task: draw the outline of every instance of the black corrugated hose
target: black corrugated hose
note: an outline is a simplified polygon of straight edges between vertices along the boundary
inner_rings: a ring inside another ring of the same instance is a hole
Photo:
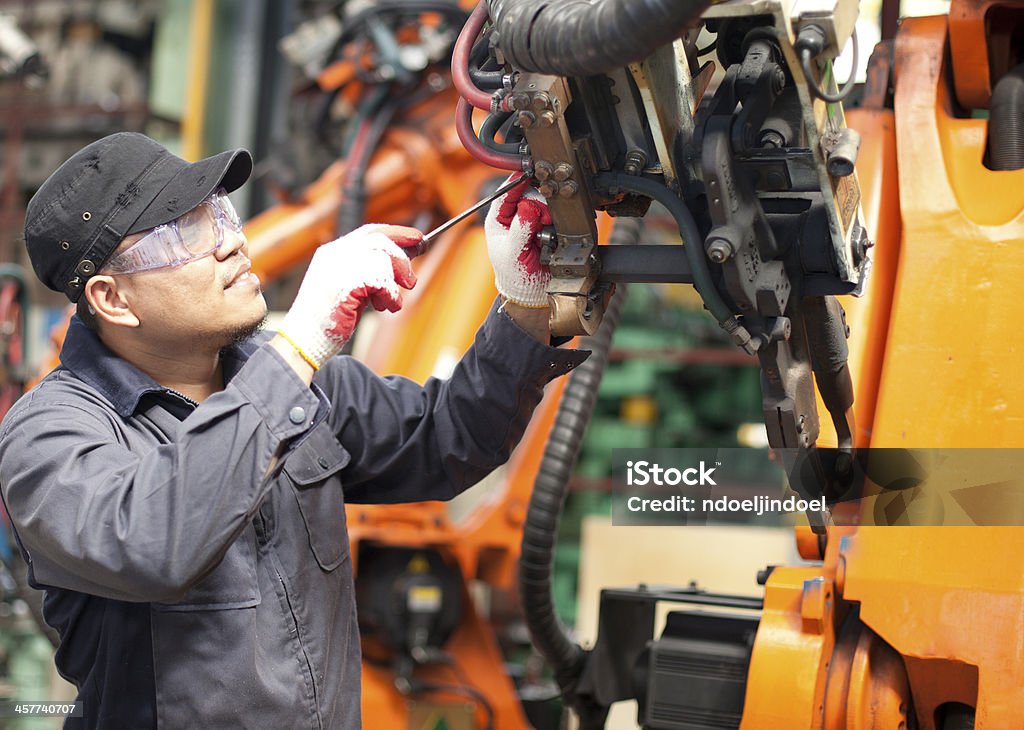
[[[489,0],[489,13],[498,35],[498,44],[509,63],[516,69],[563,76],[591,76],[605,73],[647,57],[657,48],[678,38],[686,26],[698,17],[709,4],[709,0],[598,0],[594,3],[562,0]]]
[[[1012,69],[999,80],[993,91],[990,112],[990,124],[989,147],[992,170],[1018,170],[1024,168],[1024,63]]]
[[[519,586],[526,622],[535,645],[553,667],[556,680],[567,699],[582,715],[585,709],[575,705],[573,691],[583,669],[585,656],[583,650],[567,635],[558,618],[553,601],[552,582],[554,551],[559,523],[568,489],[568,485],[596,399],[599,385],[608,361],[611,339],[619,319],[626,294],[624,285],[619,284],[609,302],[601,324],[594,336],[582,340],[581,347],[592,350],[591,356],[572,373],[566,385],[536,478],[524,526],[519,567]],[[623,218],[617,220],[609,244],[620,245],[636,245],[644,227],[641,219]]]

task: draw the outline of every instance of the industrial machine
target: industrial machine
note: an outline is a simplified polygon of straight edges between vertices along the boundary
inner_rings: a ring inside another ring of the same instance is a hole
[[[1023,6],[994,0],[955,0],[949,16],[906,20],[895,39],[875,49],[859,109],[844,109],[852,82],[838,90],[831,61],[854,37],[857,2],[791,0],[597,0],[593,3],[487,0],[479,5],[397,0],[349,7],[302,29],[285,48],[310,76],[316,148],[298,157],[333,160],[308,187],[272,173],[284,199],[247,224],[253,268],[267,284],[282,280],[320,244],[368,219],[428,225],[463,209],[510,173],[527,172],[550,204],[554,226],[545,233],[545,256],[555,276],[549,293],[555,333],[586,336],[595,355],[569,379],[550,389],[519,449],[484,501],[458,522],[440,505],[347,506],[364,642],[364,721],[367,727],[557,727],[543,715],[544,699],[508,678],[492,622],[470,594],[482,583],[492,604],[518,592],[532,636],[583,728],[601,727],[611,703],[636,698],[639,724],[651,728],[917,728],[921,730],[1024,727],[1014,711],[1024,703],[1024,576],[1011,563],[1024,548],[1024,530],[1012,527],[856,527],[856,502],[809,514],[796,542],[811,566],[770,568],[751,578],[751,596],[714,595],[694,590],[608,589],[602,596],[599,640],[585,651],[561,629],[551,596],[552,556],[562,503],[621,304],[615,289],[634,281],[692,284],[712,317],[762,368],[764,422],[798,492],[829,494],[839,455],[868,447],[1016,447],[1024,433],[1011,336],[1024,237]],[[399,315],[367,324],[361,357],[379,372],[442,377],[466,347],[494,297],[481,227],[465,223],[415,263],[420,282]],[[670,211],[684,244],[646,246],[638,223],[653,200]],[[661,602],[687,604],[654,636],[654,608]]]
[[[707,309],[738,345],[759,358],[767,439],[785,463],[794,490],[828,497],[834,509],[808,515],[809,527],[797,531],[800,553],[821,566],[764,570],[764,600],[691,591],[605,590],[597,644],[585,652],[560,628],[550,597],[552,538],[587,410],[578,403],[558,416],[525,521],[519,588],[532,634],[584,728],[601,727],[611,702],[638,699],[638,723],[649,728],[906,728],[1020,727],[1012,709],[1021,703],[1022,574],[982,556],[1017,552],[1024,544],[1020,528],[843,527],[869,521],[858,505],[835,504],[857,447],[944,447],[1017,445],[1019,421],[998,418],[1015,398],[965,379],[969,366],[999,374],[1009,361],[994,336],[950,344],[949,325],[991,330],[1011,314],[1013,284],[991,257],[1024,238],[1020,186],[1024,7],[1016,3],[954,2],[949,17],[906,21],[895,41],[874,53],[859,135],[841,108],[853,80],[837,91],[830,63],[849,39],[856,45],[857,3],[728,2],[712,5],[683,2],[560,4],[531,0],[492,0],[477,7],[455,49],[452,74],[462,97],[456,119],[462,142],[481,160],[503,169],[531,169],[550,205],[554,224],[546,249],[555,278],[549,290],[553,332],[591,335],[613,308],[610,284],[628,281],[693,282]],[[667,207],[678,224],[684,249],[601,246],[592,211],[641,216],[652,199]],[[957,271],[956,286],[981,288],[984,314],[923,306],[947,280],[939,267]],[[835,295],[863,295],[871,265],[862,197],[869,199],[880,253],[874,289],[848,322]],[[705,610],[672,611],[661,637],[652,636],[658,602],[691,604]],[[936,394],[919,373],[939,366],[943,385],[961,376],[964,390]],[[707,91],[713,65],[699,61],[713,49],[726,73],[712,93]],[[1012,517],[975,514],[979,525],[1019,524]],[[853,386],[846,339],[853,335],[859,385]],[[584,396],[588,386],[569,381],[565,399]],[[701,28],[715,35],[713,46],[695,47]],[[862,195],[857,169],[870,175],[870,197]],[[489,114],[476,133],[472,106]],[[827,428],[819,425],[817,402],[831,415]],[[715,607],[746,610],[747,615],[708,611]],[[990,118],[971,118],[970,110],[988,109]],[[999,389],[1020,390],[999,377]]]

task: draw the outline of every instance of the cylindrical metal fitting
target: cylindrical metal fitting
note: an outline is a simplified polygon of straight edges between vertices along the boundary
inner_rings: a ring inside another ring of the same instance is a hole
[[[537,179],[542,182],[547,180],[552,176],[554,169],[550,162],[543,160],[535,162],[534,174]]]
[[[550,110],[546,110],[540,113],[539,120],[541,127],[550,127],[556,122],[556,116],[554,112]]]
[[[829,174],[834,177],[844,177],[853,174],[861,140],[859,133],[849,128],[843,128],[838,134],[836,143],[829,153],[826,164]]]

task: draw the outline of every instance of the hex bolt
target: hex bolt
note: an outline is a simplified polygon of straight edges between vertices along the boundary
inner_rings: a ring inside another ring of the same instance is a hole
[[[540,111],[549,108],[551,105],[551,96],[546,92],[541,91],[533,95],[532,102],[533,109]]]
[[[573,166],[565,162],[561,162],[556,165],[553,172],[554,179],[559,182],[563,182],[569,179],[573,175],[574,171]]]
[[[785,77],[785,73],[782,68],[777,66],[772,78],[772,84],[776,94],[780,93],[785,87],[786,78]]]
[[[555,170],[551,163],[545,160],[541,160],[535,163],[534,174],[537,179],[542,182],[549,179]]]
[[[734,253],[734,249],[731,242],[723,238],[715,238],[708,242],[707,251],[708,257],[715,263],[721,264],[728,260]]]
[[[517,117],[518,123],[521,128],[532,128],[537,120],[536,115],[528,111],[520,111]]]
[[[576,182],[571,180],[568,180],[560,184],[558,191],[559,196],[563,198],[569,198],[575,196],[578,191],[578,186]]]
[[[540,125],[542,127],[548,127],[553,126],[556,120],[556,116],[554,112],[549,110],[541,112],[539,119]]]
[[[517,111],[525,110],[529,109],[530,99],[529,95],[524,92],[516,92],[511,96],[510,101],[511,109]]]
[[[634,176],[639,175],[646,166],[647,162],[647,155],[641,150],[632,150],[627,153],[624,165],[624,171],[627,175]]]
[[[771,129],[765,131],[760,135],[759,142],[760,146],[764,148],[781,148],[785,146],[785,139],[778,131]]]
[[[538,190],[545,198],[550,198],[555,196],[558,191],[558,184],[552,180],[548,179],[539,185]]]

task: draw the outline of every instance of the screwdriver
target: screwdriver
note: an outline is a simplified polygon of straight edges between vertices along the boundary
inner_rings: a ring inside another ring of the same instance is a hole
[[[530,173],[524,173],[503,184],[492,193],[469,208],[460,213],[426,234],[423,238],[414,245],[402,248],[410,258],[421,255],[428,249],[439,236],[492,202],[505,193],[511,190],[529,178]]]

